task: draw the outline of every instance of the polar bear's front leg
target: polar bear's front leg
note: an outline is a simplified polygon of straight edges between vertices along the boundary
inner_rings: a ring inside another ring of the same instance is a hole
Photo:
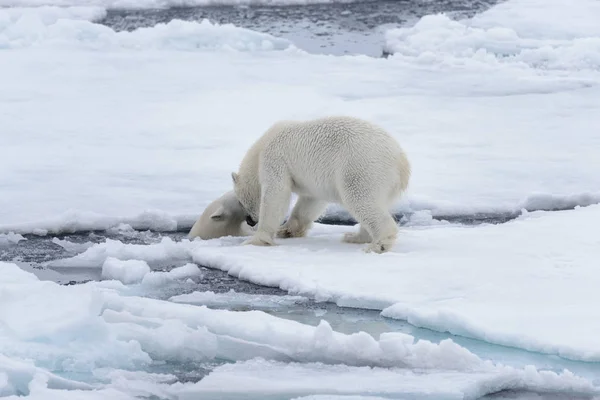
[[[309,229],[311,228],[313,223],[324,211],[328,203],[312,197],[300,196],[297,201],[290,215],[290,217],[282,227],[280,227],[277,233],[277,237],[284,238],[304,237]]]
[[[281,182],[276,182],[268,184],[262,185],[261,201],[260,208],[259,219],[257,229],[254,235],[243,243],[245,245],[253,245],[266,246],[275,245],[274,237],[284,217],[290,201],[291,195],[291,185]]]
[[[361,244],[368,243],[372,241],[372,239],[369,233],[361,223],[358,232],[353,232],[345,233],[343,237],[343,241],[348,243]]]

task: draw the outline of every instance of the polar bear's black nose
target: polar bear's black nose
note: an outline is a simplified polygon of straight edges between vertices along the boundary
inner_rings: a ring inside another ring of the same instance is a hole
[[[251,216],[246,216],[246,222],[250,227],[254,227],[257,223],[257,222],[253,220]]]

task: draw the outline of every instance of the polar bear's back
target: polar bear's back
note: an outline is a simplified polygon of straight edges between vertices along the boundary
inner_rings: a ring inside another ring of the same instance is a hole
[[[261,157],[271,160],[277,159],[285,163],[293,177],[297,193],[319,191],[333,201],[339,200],[337,188],[342,181],[350,176],[354,179],[384,180],[396,182],[400,190],[405,189],[410,171],[408,162],[402,149],[395,139],[379,126],[357,118],[344,116],[334,116],[305,121],[281,121],[273,125],[260,139]]]

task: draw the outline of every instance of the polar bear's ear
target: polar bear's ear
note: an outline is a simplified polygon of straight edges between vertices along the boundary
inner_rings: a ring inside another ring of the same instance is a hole
[[[234,172],[233,171],[231,175],[232,177],[233,182],[235,185],[238,181],[238,174]]]
[[[225,210],[223,206],[221,206],[210,216],[211,220],[219,221],[225,219]]]

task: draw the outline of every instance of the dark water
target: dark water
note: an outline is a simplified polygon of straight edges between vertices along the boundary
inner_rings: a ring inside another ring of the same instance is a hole
[[[119,31],[153,26],[159,23],[167,23],[174,19],[190,21],[199,21],[207,19],[214,23],[234,25],[288,39],[301,49],[314,53],[321,53],[337,55],[350,54],[365,54],[371,56],[381,56],[385,29],[411,23],[424,15],[443,12],[458,18],[469,17],[499,2],[494,0],[379,0],[347,3],[333,3],[327,4],[275,6],[214,6],[140,10],[112,10],[99,22]]]

